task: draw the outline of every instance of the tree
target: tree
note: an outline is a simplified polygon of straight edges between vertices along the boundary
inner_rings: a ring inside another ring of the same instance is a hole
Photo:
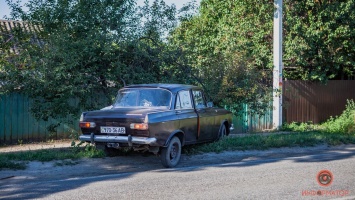
[[[284,65],[286,70],[285,77],[289,79],[300,79],[305,80],[320,81],[324,82],[330,79],[342,79],[353,78],[355,69],[354,54],[355,56],[355,28],[355,2],[352,0],[340,1],[301,0],[297,1],[289,1],[285,2],[286,7],[285,12],[285,44]]]
[[[29,11],[25,12],[21,9],[18,2],[7,0],[12,9],[12,18],[24,20],[31,27],[39,27],[36,31],[28,32],[18,29],[9,41],[8,46],[16,45],[19,53],[3,51],[0,65],[1,77],[0,77],[5,86],[0,88],[1,92],[21,92],[33,99],[32,112],[36,118],[46,120],[50,117],[57,118],[71,116],[77,119],[81,111],[101,108],[111,103],[119,87],[125,84],[133,84],[152,82],[159,82],[164,79],[164,71],[163,66],[170,61],[172,50],[169,50],[162,34],[174,27],[176,23],[175,14],[176,10],[174,6],[168,6],[161,0],[154,1],[151,7],[147,4],[142,8],[138,8],[133,0],[91,0],[87,1],[75,0],[51,0],[47,1],[31,0],[26,5]]]
[[[7,72],[5,79],[9,87],[25,93],[35,100],[32,110],[37,118],[46,120],[50,117],[64,117],[69,114],[76,115],[81,109],[99,106],[96,101],[88,98],[90,93],[106,97],[108,101],[113,91],[109,86],[117,84],[122,72],[122,64],[119,60],[122,40],[130,37],[127,27],[129,21],[128,17],[132,14],[132,1],[128,0],[124,1],[69,1],[65,0],[59,1],[44,1],[34,0],[28,2],[28,12],[22,11],[17,3],[9,2],[14,16],[18,16],[24,21],[28,22],[30,26],[37,26],[41,28],[34,33],[17,34],[17,39],[26,34],[28,39],[23,39],[19,44],[20,53],[12,58],[16,59],[13,65],[5,65],[3,70]],[[36,34],[40,42],[35,42],[28,37],[31,34]],[[70,104],[68,100],[75,98],[79,99],[79,104]]]
[[[272,63],[268,62],[272,59],[272,49],[268,48],[272,45],[272,18],[273,4],[268,1],[228,1],[206,0],[201,2],[199,14],[181,23],[172,36],[170,42],[184,51],[187,57],[187,62],[195,72],[195,76],[205,85],[205,89],[209,92],[211,97],[214,102],[220,105],[226,105],[236,112],[239,110],[243,103],[247,103],[256,111],[262,112],[269,100],[270,90],[268,78],[270,79]]]

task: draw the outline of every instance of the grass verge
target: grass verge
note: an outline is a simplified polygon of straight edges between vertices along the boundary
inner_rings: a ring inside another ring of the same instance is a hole
[[[355,134],[340,134],[317,132],[296,132],[298,133],[282,134],[260,135],[261,134],[241,137],[228,137],[224,139],[217,142],[201,145],[195,145],[184,149],[184,153],[188,154],[205,153],[210,152],[214,152],[218,153],[224,151],[247,150],[263,150],[271,148],[292,147],[298,146],[303,147],[313,146],[321,144],[335,145],[346,144],[355,144]]]

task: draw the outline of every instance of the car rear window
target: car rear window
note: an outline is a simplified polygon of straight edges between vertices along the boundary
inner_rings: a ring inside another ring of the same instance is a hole
[[[128,89],[123,89],[119,91],[115,101],[114,107],[159,107],[170,108],[171,100],[171,92],[167,90],[158,88],[130,88]]]

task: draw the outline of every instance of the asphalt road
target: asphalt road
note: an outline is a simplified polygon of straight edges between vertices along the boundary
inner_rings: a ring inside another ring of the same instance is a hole
[[[194,156],[185,156],[177,168],[171,169],[162,169],[156,157],[144,157],[136,155],[112,159],[121,161],[117,163],[110,159],[100,159],[92,162],[86,161],[73,166],[65,166],[59,170],[52,166],[39,167],[39,171],[29,169],[29,172],[13,171],[0,171],[0,199],[147,199],[355,199],[355,145],[345,145],[332,148],[323,146],[311,148],[290,148],[262,151],[228,152],[220,154],[206,154]],[[332,173],[333,180],[329,186],[323,186],[319,185],[316,178],[319,171],[326,169]]]

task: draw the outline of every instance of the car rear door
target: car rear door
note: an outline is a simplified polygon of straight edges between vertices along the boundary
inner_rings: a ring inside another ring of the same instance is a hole
[[[199,128],[198,141],[207,141],[215,139],[217,134],[218,134],[219,128],[219,122],[215,119],[218,114],[218,112],[213,108],[207,107],[206,100],[206,99],[202,90],[198,89],[193,89],[192,92],[194,103],[194,107],[196,112],[198,116],[198,124]]]
[[[175,111],[177,116],[179,120],[179,127],[185,134],[185,143],[187,144],[191,144],[196,143],[198,136],[198,119],[197,114],[193,106],[193,103],[190,92],[189,90],[182,90],[177,93],[176,101],[175,106]]]

